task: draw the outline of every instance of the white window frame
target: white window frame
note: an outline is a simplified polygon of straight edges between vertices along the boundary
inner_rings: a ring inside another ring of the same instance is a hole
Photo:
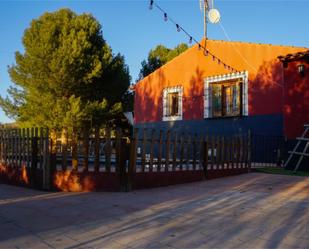
[[[210,84],[214,83],[218,83],[229,80],[238,79],[242,79],[242,116],[247,116],[249,115],[248,110],[248,71],[242,71],[242,72],[220,75],[208,77],[204,80],[204,118],[212,118],[212,112],[210,111],[212,103],[212,97]],[[221,117],[224,118],[226,117]]]
[[[172,87],[168,87],[163,89],[163,102],[163,116],[162,120],[165,121],[173,121],[182,120],[183,116],[183,87],[181,86],[176,86]],[[177,93],[179,94],[178,103],[179,111],[179,115],[175,116],[167,116],[167,95],[170,93]]]

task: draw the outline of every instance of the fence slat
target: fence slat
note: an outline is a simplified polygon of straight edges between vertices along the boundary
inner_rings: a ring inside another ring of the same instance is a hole
[[[221,161],[222,167],[220,168],[225,169],[226,156],[225,147],[225,138],[223,135],[221,138]]]
[[[214,170],[215,157],[214,153],[215,151],[215,136],[212,135],[211,138],[211,147],[210,152],[211,156],[210,154],[211,160],[211,170]]]
[[[165,163],[165,170],[166,172],[169,171],[169,167],[170,159],[169,160],[170,154],[170,139],[171,133],[169,129],[167,132],[166,147]]]
[[[3,134],[3,130],[4,129],[0,128],[0,163],[2,163],[3,155],[3,136],[4,138]]]
[[[189,135],[185,138],[187,138],[186,141],[186,146],[187,144],[186,149],[186,170],[189,170],[190,168],[190,161],[191,153],[190,155],[191,150],[190,149],[192,144],[191,144],[192,142],[191,135]]]
[[[72,133],[71,143],[72,149],[72,170],[74,171],[78,171],[78,139],[77,141],[78,137],[78,136],[76,128],[73,128]]]
[[[26,160],[26,132],[25,128],[22,128],[22,137],[21,141],[22,149],[22,165],[25,166]]]
[[[184,133],[182,133],[180,139],[180,160],[179,169],[182,170],[183,170],[184,156]]]
[[[251,132],[249,129],[248,134],[248,172],[252,171],[251,170],[251,151],[252,153],[251,149],[252,151],[251,144]]]
[[[192,165],[193,163],[192,167],[193,165],[193,170],[196,170],[196,163],[197,151],[197,147],[196,149],[197,145],[197,135],[195,132],[193,142],[193,158]]]
[[[116,133],[116,172],[118,173],[120,172],[121,162],[121,142],[122,132],[120,128],[117,128]]]
[[[146,158],[146,153],[147,137],[147,130],[145,127],[143,130],[142,144],[142,148],[141,163],[141,171],[144,172],[145,172]]]
[[[106,171],[109,172],[111,171],[111,156],[112,152],[111,141],[111,130],[108,126],[108,128],[106,128],[106,142],[104,154],[105,154],[105,163]]]
[[[237,164],[236,168],[238,169],[239,168],[240,160],[240,145],[239,136],[236,136],[236,166]]]
[[[150,148],[150,155],[149,168],[149,172],[152,172],[153,170],[153,164],[154,154],[155,138],[154,139],[155,134],[155,130],[153,129],[151,133]]]
[[[47,128],[45,129],[44,140],[43,144],[44,142],[43,163],[43,188],[46,190],[51,190],[52,186],[51,181],[52,183],[52,175],[50,161],[49,141],[49,129]]]
[[[204,174],[205,178],[207,176],[208,164],[208,149],[209,145],[208,147],[207,136],[204,141],[204,138],[203,141],[203,145],[204,143],[203,148],[204,146],[203,152],[204,150],[203,156],[204,154],[203,159],[203,166]]]
[[[172,166],[172,170],[175,171],[177,166],[177,149],[178,141],[178,137],[176,132],[174,132],[173,148],[173,157]]]
[[[133,173],[134,175],[136,172],[136,168],[137,154],[138,136],[138,128],[135,128],[134,131],[133,135],[133,139],[131,143],[130,161],[129,168],[129,177],[132,182]]]
[[[61,147],[62,159],[61,166],[63,171],[67,169],[68,161],[68,130],[67,128],[63,128],[62,130],[61,137]]]
[[[95,128],[94,146],[94,151],[95,155],[94,162],[94,170],[95,172],[99,172],[100,164],[100,129],[97,125]]]
[[[198,148],[199,158],[198,158],[199,160],[198,169],[203,169],[204,152],[203,136],[200,136],[198,142]]]
[[[31,130],[31,166],[31,183],[32,187],[36,187],[37,182],[36,175],[37,168],[38,150],[38,136],[37,138],[36,133],[37,127],[34,131],[33,127]]]
[[[16,158],[17,160],[16,156],[17,152],[16,154],[17,150],[16,149],[17,140],[16,142],[17,136],[17,129],[13,129],[12,132],[12,153],[11,151],[12,155],[12,165],[15,166],[16,164]]]
[[[42,126],[40,129],[39,135],[40,139],[39,146],[39,156],[40,160],[39,161],[40,169],[43,169],[43,164],[44,164],[43,160],[44,150],[43,141],[44,143],[44,136],[43,131],[44,133]]]
[[[84,172],[88,172],[89,168],[89,134],[89,129],[88,127],[84,127],[83,130],[83,170]]]
[[[158,160],[157,171],[159,172],[161,171],[162,159],[162,154],[163,138],[163,132],[164,131],[160,130],[159,137],[158,155]]]
[[[231,138],[227,137],[225,139],[225,143],[226,159],[226,168],[229,169],[230,169],[230,164],[231,160],[230,156],[231,152],[230,154],[231,151],[230,150],[231,148],[230,143],[230,139]]]

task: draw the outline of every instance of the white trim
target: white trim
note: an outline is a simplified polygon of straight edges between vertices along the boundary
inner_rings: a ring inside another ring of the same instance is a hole
[[[162,100],[163,108],[163,116],[162,120],[165,121],[173,121],[182,120],[183,116],[183,110],[182,105],[183,107],[183,100],[182,102],[183,96],[183,87],[181,86],[175,86],[173,87],[168,87],[164,89],[163,90],[163,96]],[[179,108],[179,115],[175,116],[167,116],[167,94],[169,94],[170,93],[178,93],[179,95],[178,101],[180,102],[178,104]]]
[[[204,81],[204,118],[210,118],[212,117],[210,112],[209,112],[211,105],[212,101],[211,100],[211,89],[210,84],[213,83],[219,83],[223,81],[241,78],[243,83],[242,86],[242,114],[243,116],[247,116],[249,115],[248,108],[248,71],[242,71],[242,72],[220,75],[207,77]]]

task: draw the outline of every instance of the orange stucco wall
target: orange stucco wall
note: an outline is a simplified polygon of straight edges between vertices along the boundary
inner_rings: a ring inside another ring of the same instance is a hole
[[[134,106],[135,116],[135,123],[153,122],[162,121],[162,95],[164,87],[173,86],[183,86],[183,120],[196,120],[203,119],[204,105],[204,78],[210,76],[225,74],[230,72],[221,65],[214,62],[211,56],[204,56],[202,51],[195,45],[135,85],[135,102]],[[277,114],[283,112],[283,69],[281,63],[277,58],[280,55],[284,55],[306,50],[305,48],[281,46],[276,46],[265,44],[261,44],[207,40],[207,49],[222,60],[222,61],[240,71],[248,70],[249,76],[248,92],[249,96],[249,115],[270,114]]]

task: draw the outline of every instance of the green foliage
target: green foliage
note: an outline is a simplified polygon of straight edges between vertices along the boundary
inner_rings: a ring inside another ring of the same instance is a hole
[[[173,49],[166,48],[165,46],[161,45],[156,46],[156,47],[149,52],[147,61],[143,60],[141,64],[143,66],[142,67],[139,74],[139,80],[143,79],[145,77],[156,70],[157,69],[183,52],[188,49],[188,48],[187,44],[183,43],[181,43]]]
[[[16,64],[9,67],[9,74],[15,86],[9,88],[7,98],[0,97],[0,105],[8,116],[14,119],[22,126],[30,126],[34,125],[53,128],[86,126],[105,123],[114,116],[122,111],[122,99],[130,84],[129,70],[125,63],[123,55],[113,55],[111,49],[103,38],[100,25],[94,17],[89,14],[78,15],[68,9],[61,9],[52,13],[46,13],[37,19],[33,20],[29,28],[25,30],[23,38],[24,53],[16,52],[15,56]]]
[[[288,170],[284,168],[272,167],[267,167],[263,168],[256,168],[255,171],[257,172],[273,174],[287,175],[296,176],[309,176],[309,172],[307,171],[298,171],[294,172],[293,170]]]

